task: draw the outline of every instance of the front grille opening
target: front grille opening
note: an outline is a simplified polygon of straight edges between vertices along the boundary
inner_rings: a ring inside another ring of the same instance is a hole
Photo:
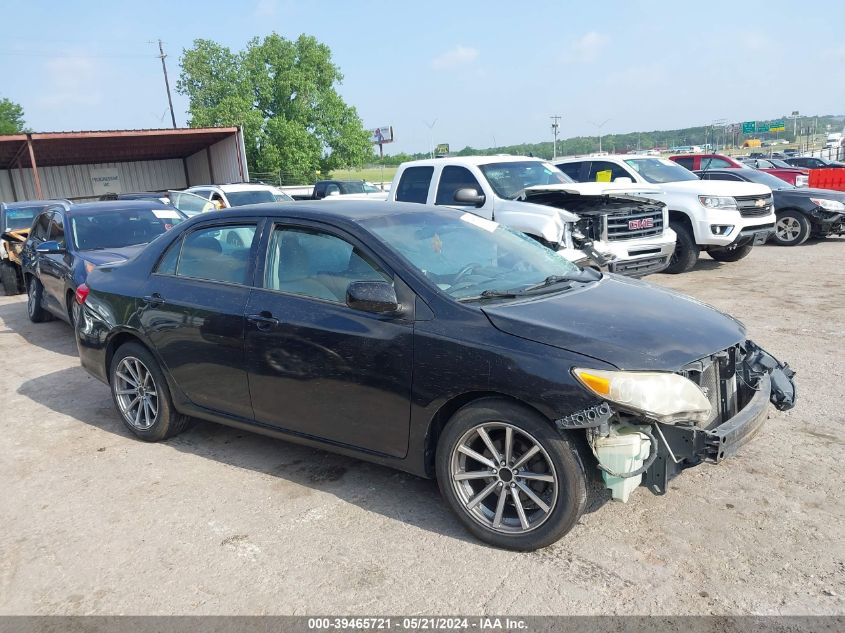
[[[692,363],[683,369],[680,373],[698,385],[706,395],[711,405],[711,414],[706,422],[700,424],[701,428],[710,429],[730,419],[750,401],[754,390],[745,383],[741,369],[744,352],[739,344],[711,356]]]

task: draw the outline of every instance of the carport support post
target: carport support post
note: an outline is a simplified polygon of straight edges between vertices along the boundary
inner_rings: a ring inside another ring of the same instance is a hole
[[[35,188],[36,199],[43,199],[42,190],[33,147],[31,137],[28,133],[27,138],[27,143],[30,160],[33,173]]]

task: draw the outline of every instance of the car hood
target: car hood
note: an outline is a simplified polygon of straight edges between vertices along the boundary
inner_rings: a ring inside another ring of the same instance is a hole
[[[484,306],[482,310],[497,329],[512,335],[598,359],[622,369],[676,371],[686,364],[730,347],[745,339],[745,328],[739,321],[697,300],[649,283],[612,275],[605,275],[601,280],[578,289],[520,301]]]
[[[147,244],[110,249],[80,251],[79,255],[82,259],[95,265],[99,265],[126,261],[141,251]]]
[[[601,182],[585,182],[581,183],[560,183],[530,186],[525,189],[527,195],[533,192],[560,192],[590,196],[598,196],[618,194],[655,194],[660,192],[659,188],[653,185],[633,183]]]
[[[779,197],[792,196],[801,198],[814,197],[839,201],[845,201],[845,192],[825,189],[811,188],[798,188],[794,189],[785,189],[777,190]]]
[[[771,192],[770,188],[764,185],[754,183],[708,180],[691,180],[666,183],[659,185],[664,191],[702,195],[723,196],[738,196],[765,195]]]

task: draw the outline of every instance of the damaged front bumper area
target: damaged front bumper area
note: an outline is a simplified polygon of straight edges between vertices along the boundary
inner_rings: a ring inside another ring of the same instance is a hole
[[[642,483],[656,494],[665,494],[670,479],[686,468],[707,461],[717,463],[736,454],[740,448],[754,437],[768,417],[768,407],[770,403],[780,410],[788,410],[794,406],[797,394],[793,378],[794,372],[786,363],[782,363],[749,340],[744,343],[692,364],[680,372],[699,385],[709,398],[714,409],[713,418],[704,426],[657,423],[653,425],[658,447],[656,458],[644,474]]]

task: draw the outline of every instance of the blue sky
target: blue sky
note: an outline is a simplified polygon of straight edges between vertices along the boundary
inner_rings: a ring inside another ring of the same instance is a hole
[[[393,124],[397,141],[389,151],[425,151],[430,141],[481,147],[550,139],[550,114],[562,114],[561,137],[596,134],[595,124],[606,120],[604,134],[708,124],[717,119],[739,120],[776,117],[797,109],[807,115],[845,113],[845,39],[845,3],[743,2],[554,2],[474,1],[380,2],[259,0],[184,2],[152,0],[141,2],[7,2],[0,6],[4,27],[0,33],[0,94],[24,105],[28,125],[36,131],[168,127],[167,102],[154,39],[164,39],[172,87],[179,73],[178,56],[196,38],[210,38],[239,50],[250,37],[275,31],[288,38],[307,32],[329,45],[345,77],[339,91],[359,112],[366,126]],[[186,124],[187,101],[173,90],[178,125]],[[431,135],[426,124],[437,119]]]

